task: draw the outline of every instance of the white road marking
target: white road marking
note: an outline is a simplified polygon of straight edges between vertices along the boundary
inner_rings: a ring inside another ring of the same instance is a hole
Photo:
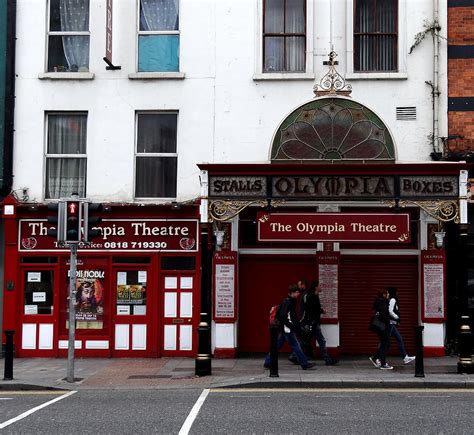
[[[61,396],[55,398],[49,401],[29,410],[15,417],[0,424],[0,429],[2,429],[28,416],[39,410],[44,408],[56,402],[72,395],[76,393],[78,391],[71,391]]]
[[[204,389],[189,414],[180,430],[178,435],[185,435],[189,434],[190,429],[200,410],[210,391],[209,389]]]
[[[14,398],[0,398],[0,400],[11,400]]]

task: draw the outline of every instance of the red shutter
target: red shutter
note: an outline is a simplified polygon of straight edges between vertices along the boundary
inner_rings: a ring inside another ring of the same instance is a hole
[[[414,354],[415,330],[418,317],[418,271],[417,258],[413,257],[341,256],[339,299],[340,341],[340,347],[341,353],[350,354],[368,354],[373,353],[378,343],[377,336],[368,330],[368,325],[373,312],[372,305],[378,290],[385,287],[397,287],[398,291],[401,323],[399,329],[404,339],[406,349],[409,354]],[[395,339],[391,338],[390,355],[399,355],[398,347]]]

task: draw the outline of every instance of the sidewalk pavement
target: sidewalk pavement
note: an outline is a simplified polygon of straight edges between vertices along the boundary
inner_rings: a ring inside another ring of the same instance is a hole
[[[300,367],[289,362],[284,354],[279,357],[279,377],[269,377],[269,371],[263,368],[263,357],[245,357],[234,359],[212,359],[212,376],[195,377],[195,360],[187,358],[129,358],[115,359],[83,358],[75,360],[74,374],[77,381],[73,383],[66,382],[67,370],[67,359],[45,358],[14,358],[13,369],[14,380],[8,381],[3,380],[4,368],[4,360],[0,360],[0,390],[65,389],[197,389],[227,387],[252,388],[444,388],[474,389],[474,375],[457,374],[457,357],[424,358],[424,377],[415,377],[415,368],[414,363],[405,366],[399,358],[392,357],[388,360],[394,366],[394,370],[386,371],[375,368],[367,357],[357,357],[343,358],[336,366],[325,366],[321,360],[316,361],[316,369],[303,371]]]

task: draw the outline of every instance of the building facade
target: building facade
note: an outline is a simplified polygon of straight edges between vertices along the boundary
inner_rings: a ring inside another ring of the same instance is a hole
[[[285,294],[287,286],[301,277],[326,279],[327,304],[332,308],[323,325],[330,347],[344,353],[369,353],[371,339],[362,347],[353,331],[365,334],[374,292],[381,286],[399,286],[408,318],[404,332],[412,350],[414,325],[425,322],[425,344],[432,354],[442,354],[446,335],[445,287],[429,287],[440,311],[423,304],[429,263],[426,251],[433,251],[436,277],[446,274],[443,250],[435,248],[433,234],[458,219],[466,205],[460,201],[466,164],[431,161],[433,153],[442,153],[442,137],[447,136],[447,43],[442,37],[431,38],[432,33],[446,35],[447,6],[444,2],[356,0],[329,2],[318,0],[215,0],[204,2],[192,0],[18,0],[15,123],[14,183],[4,220],[9,227],[3,295],[5,326],[16,330],[15,344],[19,355],[62,355],[67,327],[65,319],[67,256],[43,231],[48,226],[46,205],[73,194],[106,205],[97,248],[79,248],[79,271],[100,276],[77,284],[103,288],[102,313],[82,312],[77,347],[85,355],[195,355],[195,331],[200,311],[212,313],[213,351],[218,357],[266,350],[266,327],[267,309]],[[395,214],[403,215],[406,240],[342,239],[314,235],[307,240],[261,240],[256,233],[261,211],[309,214],[309,220],[339,213],[343,219],[365,214],[369,219],[387,214],[378,224],[388,225]],[[359,293],[360,315],[352,317],[350,307]],[[316,187],[318,181],[331,187],[331,195]],[[451,206],[453,212],[442,216],[443,204]],[[224,201],[224,215],[220,215],[217,201]],[[291,134],[294,141],[289,147],[284,135]],[[141,303],[131,303],[132,289]],[[217,251],[209,242],[216,233]],[[237,203],[236,214],[227,213]],[[31,233],[41,228],[40,237]]]

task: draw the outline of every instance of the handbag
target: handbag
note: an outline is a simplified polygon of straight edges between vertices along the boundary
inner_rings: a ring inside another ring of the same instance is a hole
[[[378,317],[378,315],[374,315],[369,325],[369,330],[374,331],[372,332],[379,333],[384,332],[386,327],[385,323],[381,321]]]

